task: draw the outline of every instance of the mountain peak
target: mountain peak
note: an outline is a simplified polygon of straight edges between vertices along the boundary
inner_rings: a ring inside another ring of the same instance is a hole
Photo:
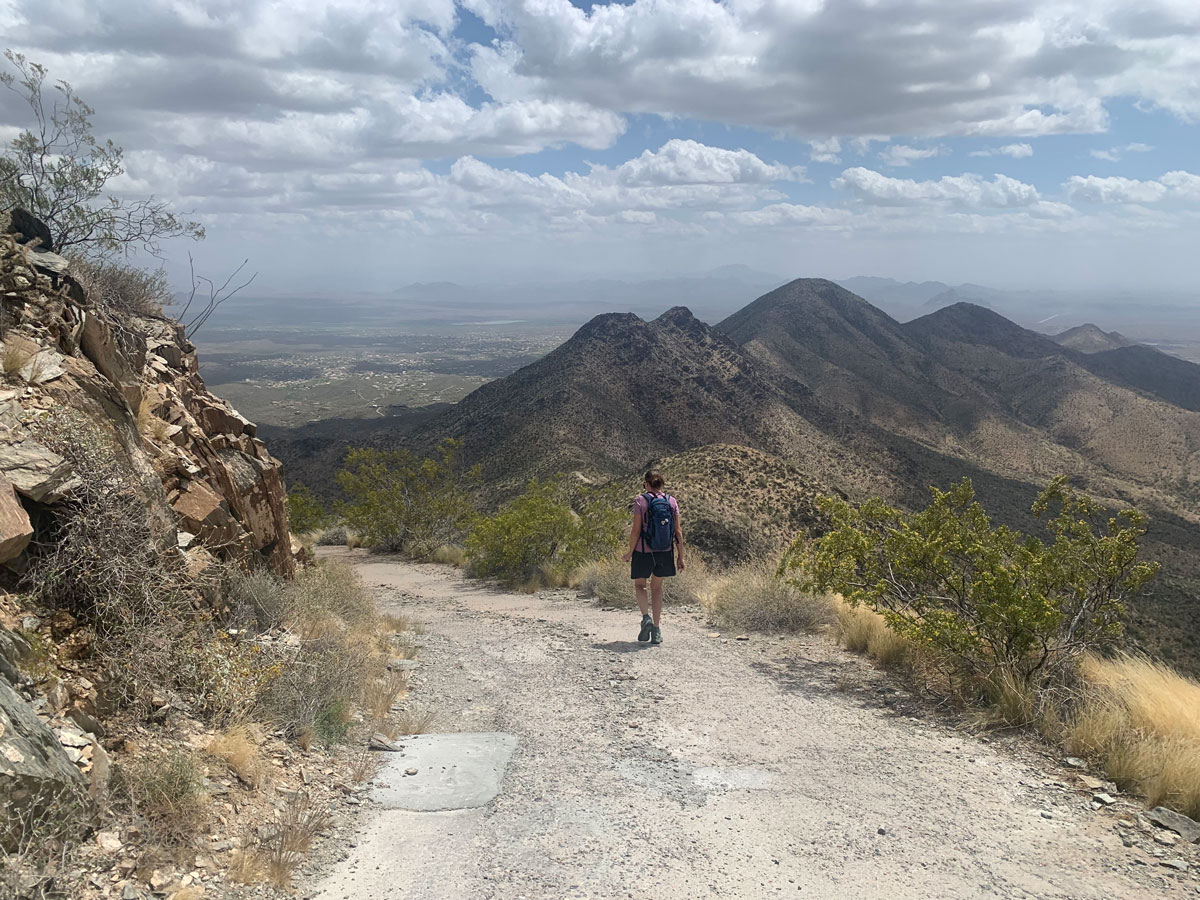
[[[705,326],[702,322],[693,315],[689,308],[679,305],[667,310],[654,320],[655,325],[667,325],[682,329],[691,329],[698,325]]]
[[[1017,357],[1032,358],[1061,355],[1062,349],[1047,337],[1024,328],[992,310],[974,303],[959,301],[906,324],[902,327],[912,337],[927,344],[931,341],[950,342],[989,346]]]
[[[1084,353],[1094,353],[1136,345],[1136,342],[1117,332],[1105,332],[1093,323],[1086,323],[1053,336],[1053,340],[1060,345]]]

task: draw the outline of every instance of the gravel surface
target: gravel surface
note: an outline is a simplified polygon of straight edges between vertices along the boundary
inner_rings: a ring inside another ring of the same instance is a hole
[[[503,593],[463,579],[454,569],[349,553],[385,609],[413,616],[428,628],[411,696],[436,710],[436,732],[510,732],[520,739],[497,798],[481,809],[428,813],[369,809],[347,856],[310,895],[328,900],[647,898],[670,900],[788,896],[831,898],[1096,898],[1198,897],[1196,867],[1182,873],[1163,862],[1196,858],[1156,847],[1132,801],[1093,809],[1092,793],[1040,755],[969,734],[931,716],[892,682],[822,637],[715,636],[694,611],[667,610],[661,648],[636,644],[637,613],[603,609],[566,591],[530,595]]]

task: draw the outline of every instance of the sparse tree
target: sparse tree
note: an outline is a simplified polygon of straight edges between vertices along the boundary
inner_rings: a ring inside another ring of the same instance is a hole
[[[123,149],[109,140],[100,141],[94,136],[92,126],[93,109],[80,98],[66,81],[55,82],[52,97],[46,90],[47,69],[8,49],[4,55],[17,71],[0,73],[0,82],[23,98],[33,113],[34,124],[11,141],[0,160],[0,209],[23,208],[49,225],[55,250],[97,255],[141,249],[157,256],[162,240],[175,237],[204,238],[203,226],[176,216],[165,202],[152,197],[132,200],[104,192],[109,181],[123,173]]]

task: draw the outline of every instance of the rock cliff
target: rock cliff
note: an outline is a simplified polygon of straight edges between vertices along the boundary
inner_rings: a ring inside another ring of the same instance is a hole
[[[163,537],[188,552],[202,549],[224,559],[248,559],[258,555],[277,575],[290,575],[294,566],[280,466],[256,435],[256,428],[226,402],[209,393],[198,372],[196,351],[179,324],[162,316],[119,314],[88,297],[61,257],[23,242],[23,234],[0,234],[0,298],[3,304],[0,395],[0,562],[16,566],[34,533],[28,514],[70,496],[75,476],[67,462],[39,439],[39,423],[56,410],[73,410],[113,440],[128,468],[129,484],[136,485],[160,526]],[[9,233],[20,224],[11,220],[0,224]]]

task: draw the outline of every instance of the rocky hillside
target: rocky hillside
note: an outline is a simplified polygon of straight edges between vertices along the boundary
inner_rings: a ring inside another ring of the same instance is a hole
[[[227,403],[209,393],[198,373],[195,349],[178,323],[157,315],[122,315],[89,299],[80,283],[70,276],[65,259],[44,251],[31,251],[10,233],[0,237],[0,283],[3,287],[3,384],[0,388],[0,562],[18,570],[30,542],[41,539],[34,528],[44,507],[70,499],[76,480],[68,462],[46,444],[66,437],[72,419],[98,431],[119,455],[134,485],[161,525],[161,536],[193,554],[203,551],[225,558],[261,557],[278,575],[290,574],[293,564],[281,468],[256,435],[256,428]]]
[[[0,894],[42,897],[57,877],[45,856],[30,876],[29,860],[61,841],[76,841],[102,811],[118,748],[124,761],[144,759],[151,749],[205,736],[195,719],[217,703],[232,703],[239,649],[211,623],[229,609],[216,588],[229,573],[255,568],[286,579],[296,567],[281,471],[249,421],[207,390],[197,371],[196,351],[180,326],[145,304],[121,302],[140,274],[131,269],[71,263],[50,251],[48,230],[20,213],[0,222]],[[134,882],[94,877],[86,896],[144,896]],[[160,893],[181,891],[181,883],[142,866],[138,877]],[[103,831],[98,852],[114,854],[130,837]],[[163,733],[147,729],[138,711],[154,710],[155,724],[173,723]],[[170,674],[194,684],[190,698],[178,692]],[[113,732],[116,716],[124,716],[124,738]],[[140,865],[131,861],[122,879]]]

